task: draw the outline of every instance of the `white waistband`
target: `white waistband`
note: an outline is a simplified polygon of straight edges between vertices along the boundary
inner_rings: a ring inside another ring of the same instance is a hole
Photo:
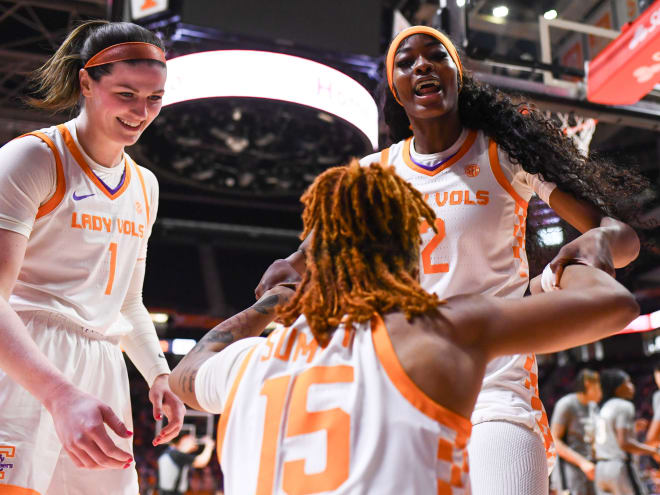
[[[94,340],[105,341],[118,346],[120,340],[119,336],[107,336],[96,331],[80,325],[66,317],[60,314],[52,312],[39,310],[18,311],[19,316],[26,322],[31,319],[35,319],[42,323],[46,328],[58,327],[62,330],[68,331],[89,339]]]

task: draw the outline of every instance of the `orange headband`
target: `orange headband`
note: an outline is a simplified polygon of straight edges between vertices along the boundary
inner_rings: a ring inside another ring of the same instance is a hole
[[[84,66],[85,69],[92,67],[128,60],[155,60],[165,64],[166,60],[164,52],[158,47],[150,43],[140,42],[126,42],[109,46],[91,57]]]
[[[463,71],[462,64],[455,47],[448,37],[439,31],[433,28],[425,26],[412,26],[405,29],[398,34],[391,43],[386,56],[386,70],[389,88],[397,101],[401,104],[394,88],[393,81],[394,59],[397,50],[404,39],[416,34],[423,34],[428,35],[438,40],[445,48],[457,67],[459,79],[459,83],[462,83],[462,73]]]

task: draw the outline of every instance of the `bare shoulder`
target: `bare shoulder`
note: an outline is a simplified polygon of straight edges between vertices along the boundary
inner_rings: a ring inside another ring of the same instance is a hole
[[[396,354],[405,372],[422,391],[436,402],[468,418],[478,393],[486,364],[486,360],[478,347],[467,345],[460,320],[454,321],[446,317],[447,311],[442,307],[438,314],[419,316],[408,322],[402,313],[392,313],[385,316],[384,320]]]

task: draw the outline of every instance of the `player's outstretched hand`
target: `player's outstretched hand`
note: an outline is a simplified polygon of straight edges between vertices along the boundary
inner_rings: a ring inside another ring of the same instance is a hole
[[[557,255],[549,264],[550,268],[555,276],[555,285],[558,285],[563,271],[566,266],[573,264],[582,264],[594,267],[603,271],[614,277],[615,273],[614,264],[609,244],[603,233],[597,229],[591,229],[569,243],[562,247]]]
[[[278,259],[271,264],[263,275],[255,290],[255,295],[257,300],[261,298],[268,290],[279,284],[293,284],[298,283],[301,279],[300,275],[287,259]]]
[[[131,454],[117,447],[106,431],[106,425],[121,437],[129,438],[132,434],[111,408],[91,395],[72,386],[65,390],[55,390],[45,404],[53,419],[56,432],[65,450],[77,467],[92,469],[117,469],[129,467],[133,460]]]
[[[182,401],[171,391],[168,381],[169,374],[162,374],[155,378],[149,392],[149,398],[153,406],[153,417],[157,420],[162,418],[163,414],[167,417],[168,423],[160,432],[152,442],[154,446],[167,442],[176,437],[182,427],[186,409]]]

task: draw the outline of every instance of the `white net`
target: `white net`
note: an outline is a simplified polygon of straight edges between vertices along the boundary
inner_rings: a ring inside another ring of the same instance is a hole
[[[546,112],[547,117],[557,120],[565,135],[572,138],[580,151],[586,157],[589,152],[590,143],[596,129],[597,121],[596,119],[580,116],[572,112],[568,113],[554,112]]]

